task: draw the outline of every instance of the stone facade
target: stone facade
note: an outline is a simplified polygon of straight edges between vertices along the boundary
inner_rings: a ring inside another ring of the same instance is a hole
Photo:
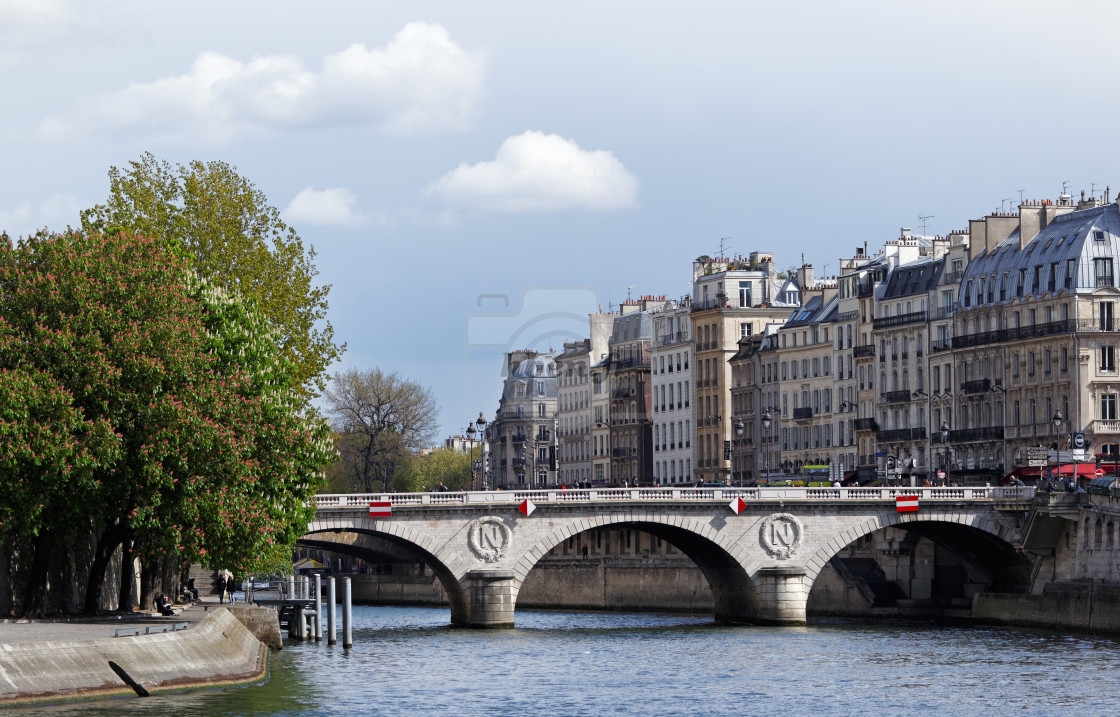
[[[694,441],[695,427],[692,403],[694,393],[692,363],[693,346],[689,316],[690,302],[670,303],[653,315],[653,331],[650,350],[651,366],[653,422],[653,482],[659,485],[692,483],[695,460]]]

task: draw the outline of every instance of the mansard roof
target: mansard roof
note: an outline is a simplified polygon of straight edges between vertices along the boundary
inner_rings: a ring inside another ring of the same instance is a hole
[[[975,305],[986,302],[978,295],[980,278],[995,279],[1002,286],[1006,285],[1005,296],[1038,296],[1050,292],[1051,267],[1056,268],[1061,281],[1055,277],[1054,290],[1091,291],[1096,288],[1095,259],[1120,258],[1120,210],[1115,202],[1107,205],[1071,212],[1057,217],[1021,249],[1019,229],[1013,232],[991,252],[983,251],[968,264],[962,278],[959,299],[964,303]],[[1034,282],[1034,270],[1040,268],[1038,283]],[[969,292],[969,301],[965,302],[965,294]]]
[[[944,265],[944,258],[923,257],[917,260],[896,267],[889,275],[881,300],[888,300],[917,295],[925,295],[939,283]]]

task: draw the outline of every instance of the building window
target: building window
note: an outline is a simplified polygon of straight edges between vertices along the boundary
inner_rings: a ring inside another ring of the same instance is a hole
[[[1117,394],[1106,394],[1101,396],[1100,409],[1101,407],[1101,420],[1117,420],[1118,415],[1117,410]]]
[[[1113,271],[1113,258],[1095,258],[1094,263],[1095,287],[1111,287],[1115,285]]]
[[[1100,371],[1116,371],[1115,346],[1109,345],[1100,347]]]
[[[1114,302],[1107,301],[1098,303],[1099,330],[1109,332],[1114,331]]]

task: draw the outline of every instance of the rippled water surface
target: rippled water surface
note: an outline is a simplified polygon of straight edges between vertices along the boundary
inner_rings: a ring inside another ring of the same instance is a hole
[[[714,625],[708,617],[519,611],[515,630],[481,631],[450,628],[447,609],[356,607],[353,650],[319,644],[289,644],[273,657],[270,681],[260,686],[41,708],[35,712],[82,715],[307,715],[330,714],[405,715],[714,715],[973,714],[992,715],[1057,714],[1098,715],[1119,714],[1120,643],[1114,639],[1015,629],[895,624],[817,624],[792,629]]]

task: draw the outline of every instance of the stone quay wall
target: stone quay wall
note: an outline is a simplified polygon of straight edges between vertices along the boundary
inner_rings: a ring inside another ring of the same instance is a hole
[[[12,643],[0,645],[0,705],[63,701],[136,694],[108,663],[114,662],[134,681],[151,693],[174,689],[250,683],[262,680],[267,674],[268,649],[228,610],[221,608],[210,612],[207,618],[185,630],[136,636]]]
[[[1120,633],[1120,583],[1056,582],[1046,584],[1041,595],[1025,594],[983,593],[974,596],[972,612],[973,619],[980,622],[1065,630],[1069,629],[1101,633]]]

